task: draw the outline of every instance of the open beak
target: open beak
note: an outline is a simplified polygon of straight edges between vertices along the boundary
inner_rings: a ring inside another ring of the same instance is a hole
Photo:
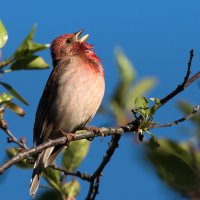
[[[89,35],[90,34],[83,35],[81,38],[80,36],[84,30],[82,28],[81,30],[75,33],[74,34],[76,38],[76,40],[80,42],[84,42],[88,39]]]

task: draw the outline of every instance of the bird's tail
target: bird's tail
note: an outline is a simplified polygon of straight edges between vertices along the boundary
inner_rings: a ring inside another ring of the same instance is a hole
[[[48,159],[52,152],[54,148],[55,147],[51,147],[47,149],[38,155],[38,157],[34,165],[34,167],[31,180],[30,189],[30,193],[32,196],[36,196],[35,195],[39,186],[40,178],[42,171],[43,168],[47,167],[47,166],[46,162],[47,164]]]

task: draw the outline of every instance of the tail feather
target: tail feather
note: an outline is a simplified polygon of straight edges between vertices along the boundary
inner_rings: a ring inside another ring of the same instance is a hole
[[[39,155],[35,163],[32,175],[30,187],[30,193],[32,196],[36,196],[35,195],[39,186],[41,173],[42,173],[43,168],[47,167],[47,166],[46,162],[47,164],[48,159],[52,152],[54,148],[55,147],[52,147],[45,150],[45,151],[40,154]]]

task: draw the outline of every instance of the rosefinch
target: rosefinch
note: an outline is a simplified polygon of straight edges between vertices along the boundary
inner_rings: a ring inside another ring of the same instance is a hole
[[[97,111],[103,98],[105,86],[104,79],[104,71],[99,59],[93,51],[93,46],[85,43],[89,35],[80,36],[83,31],[82,30],[73,34],[66,34],[55,39],[52,43],[50,48],[53,61],[53,69],[47,82],[38,106],[35,119],[34,130],[34,134],[33,138],[36,145],[43,143],[49,139],[55,139],[63,135],[58,131],[61,129],[67,132],[73,132],[84,127],[93,117]],[[31,181],[30,192],[31,195],[35,195],[39,185],[39,180],[43,168],[48,166],[53,162],[60,152],[64,149],[64,145],[57,145],[57,146],[49,148],[39,154],[35,163]]]

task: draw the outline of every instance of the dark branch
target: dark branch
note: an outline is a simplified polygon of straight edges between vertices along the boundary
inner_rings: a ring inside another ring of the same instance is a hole
[[[89,190],[86,199],[89,200],[95,199],[96,195],[98,194],[98,190],[101,176],[104,169],[113,155],[115,151],[119,144],[118,144],[122,134],[126,132],[138,132],[138,129],[141,117],[139,117],[127,125],[120,128],[102,128],[96,129],[99,131],[88,131],[77,134],[65,133],[63,137],[54,140],[50,140],[36,147],[31,148],[19,153],[13,157],[5,163],[0,167],[0,175],[7,169],[18,162],[30,156],[41,152],[50,147],[58,145],[68,145],[72,141],[84,139],[90,139],[99,136],[108,136],[112,135],[112,138],[110,144],[102,161],[96,171],[91,175],[86,175],[76,172],[69,172],[62,170],[65,173],[69,175],[76,176],[82,179],[90,182]],[[191,68],[193,56],[193,50],[190,51],[190,56],[187,71],[184,80],[177,88],[160,100],[160,104],[157,109],[161,107],[167,102],[173,98],[200,77],[200,71],[190,78],[189,77],[191,72]],[[169,124],[164,126],[170,126],[170,124],[177,124],[192,117],[194,113],[184,117]],[[18,144],[18,140],[9,132],[6,133],[12,138],[14,138],[13,141],[17,144],[22,147],[20,143]],[[61,169],[56,168],[54,165],[54,169],[61,170]],[[150,128],[155,128],[154,126]],[[159,126],[163,127],[164,125]]]
[[[66,169],[58,167],[54,165],[50,165],[52,166],[48,166],[51,168],[58,171],[62,172],[66,175],[74,176],[82,179],[83,180],[89,181],[90,183],[91,177],[92,176],[86,173],[82,173],[79,171],[75,172],[66,170]]]
[[[191,118],[199,111],[200,107],[199,105],[195,107],[194,107],[192,112],[190,114],[186,115],[183,117],[170,123],[165,124],[161,125],[155,124],[151,125],[151,128],[158,128],[169,127],[175,125],[177,125],[182,122],[190,119]]]
[[[0,112],[1,112],[0,127],[7,135],[8,137],[7,139],[8,143],[12,143],[11,142],[16,144],[23,149],[26,149],[27,151],[28,147],[26,145],[26,139],[24,138],[22,138],[19,140],[14,136],[8,128],[8,126],[4,119],[3,118],[4,112],[2,109]]]
[[[92,175],[90,179],[90,185],[87,197],[86,196],[86,200],[94,200],[97,194],[98,194],[98,190],[100,182],[100,179],[102,175],[102,173],[105,167],[108,163],[113,155],[116,149],[117,147],[118,149],[119,144],[118,144],[121,137],[121,135],[114,135],[111,140],[109,144],[109,147],[106,152],[105,156],[104,156],[102,161],[97,169]]]
[[[194,56],[193,54],[193,50],[191,50],[190,53],[190,57],[188,63],[187,71],[185,77],[183,81],[180,85],[176,86],[178,87],[166,96],[160,100],[160,105],[159,107],[163,105],[178,94],[179,93],[181,92],[190,84],[191,80],[189,80],[189,76],[191,72],[191,68],[193,56]],[[199,71],[195,76],[194,75],[191,79],[195,78],[194,79],[192,82],[198,78],[200,77],[198,76],[200,76],[200,72]],[[197,75],[197,76],[197,78],[196,76]]]

